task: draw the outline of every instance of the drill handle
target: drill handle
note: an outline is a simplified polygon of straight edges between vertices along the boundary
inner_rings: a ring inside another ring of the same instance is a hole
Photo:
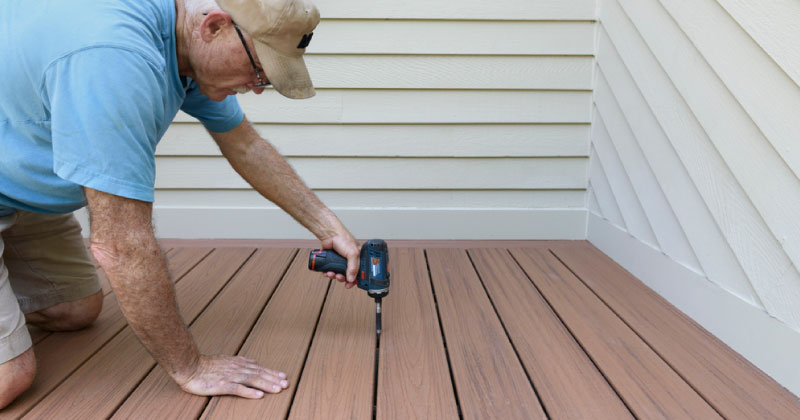
[[[323,272],[328,272],[330,271],[339,274],[346,275],[347,265],[347,259],[331,249],[324,250],[316,249],[311,251],[309,258],[308,268],[313,271]]]

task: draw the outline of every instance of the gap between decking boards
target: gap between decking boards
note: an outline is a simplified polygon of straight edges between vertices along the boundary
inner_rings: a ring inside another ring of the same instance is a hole
[[[259,249],[253,248],[252,252],[250,253],[217,291],[208,301],[198,313],[196,317],[191,322],[186,325],[187,331],[193,325],[217,298],[229,285],[238,274],[248,263]],[[122,398],[117,406],[111,413],[108,418],[112,419],[130,397],[148,377],[155,368],[159,367],[157,362],[137,381],[136,385],[132,387],[123,399]],[[185,272],[181,279],[185,276],[217,249],[214,249],[208,253],[196,263],[191,266],[193,267]],[[212,397],[206,397],[206,403],[202,405],[204,409]],[[172,285],[177,284],[177,279]],[[240,349],[244,341],[239,346]],[[199,412],[202,414],[202,410]]]
[[[527,272],[512,253],[508,250],[505,251],[507,252],[520,270],[525,276],[553,313],[569,333],[572,338],[606,382],[617,395],[622,403],[630,413],[633,418],[638,420],[638,418],[625,400],[620,394],[618,390],[614,385],[607,377],[595,360],[586,349],[582,343],[578,340],[570,326],[566,323],[547,297],[539,288]],[[548,247],[548,251],[552,253],[552,252]]]
[[[314,328],[311,334],[311,338],[306,349],[302,364],[298,373],[297,379],[297,383],[292,394],[284,420],[288,420],[290,416],[298,389],[302,380],[305,367],[308,361],[308,357],[310,353],[310,349],[312,348],[316,334],[321,318],[321,316],[333,287],[333,280],[328,280],[328,289],[319,308],[316,321],[314,325]]]
[[[448,367],[448,370],[456,402],[456,405],[459,419],[463,419],[463,416],[458,392],[455,381],[449,352],[446,339],[444,333],[436,292],[432,277],[428,256],[427,249],[423,249],[423,253],[426,266],[427,275],[431,288],[439,330],[442,340]]]
[[[703,393],[699,390],[666,359],[662,354],[631,325],[605,300],[592,288],[564,261],[551,249],[547,250],[571,273],[601,302],[621,321],[674,372],[682,380],[723,419],[725,418],[718,408],[709,401]],[[620,398],[632,414],[632,412],[620,395]],[[612,383],[606,379],[609,384]]]
[[[286,279],[288,272],[300,250],[295,248],[287,259],[285,266],[279,280],[265,301],[265,302],[258,314],[254,319],[250,327],[237,348],[235,354],[240,355],[243,347],[252,333],[255,327],[264,314],[273,297],[282,284]],[[208,404],[209,405],[214,397],[208,397],[201,410],[198,418],[201,418],[206,411],[209,410]],[[262,249],[257,247],[256,252]],[[213,412],[214,406],[209,409]]]
[[[504,333],[510,344],[530,384],[545,415],[549,420],[551,417],[537,389],[531,376],[522,360],[516,347],[495,304],[484,283],[484,281],[478,270],[470,253],[469,250],[464,250],[476,275],[477,276],[486,295],[503,329]]]

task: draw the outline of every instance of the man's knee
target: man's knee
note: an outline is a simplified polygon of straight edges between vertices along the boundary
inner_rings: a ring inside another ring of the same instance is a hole
[[[26,322],[36,325],[43,329],[53,331],[65,331],[78,330],[86,327],[92,324],[97,318],[102,308],[103,299],[102,290],[85,298],[75,301],[61,303],[34,313],[26,314]]]
[[[32,347],[15,358],[4,363],[0,364],[0,410],[7,406],[26,390],[30,387],[33,382],[36,371],[36,363]]]

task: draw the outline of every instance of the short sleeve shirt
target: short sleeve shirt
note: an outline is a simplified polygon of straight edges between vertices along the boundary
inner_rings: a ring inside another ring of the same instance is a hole
[[[175,43],[175,6],[173,0],[55,0],[44,3],[27,0],[6,0],[0,3],[0,101],[0,217],[17,209],[48,213],[67,213],[86,205],[83,186],[125,197],[152,202],[155,179],[155,147],[180,108],[197,118],[211,131],[222,132],[235,128],[244,117],[234,95],[216,103],[200,93],[193,81],[179,76]]]

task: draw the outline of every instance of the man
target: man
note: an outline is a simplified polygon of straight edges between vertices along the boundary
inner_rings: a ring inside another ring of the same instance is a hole
[[[179,108],[200,119],[231,164],[256,190],[285,210],[320,239],[324,248],[332,248],[348,258],[347,277],[328,272],[327,276],[354,286],[359,250],[356,241],[335,215],[307,188],[281,156],[252,129],[232,95],[250,90],[259,95],[270,82],[280,94],[293,98],[306,98],[315,95],[302,55],[320,18],[316,8],[304,0],[203,0],[10,0],[0,3],[0,256],[0,408],[5,407],[31,385],[37,366],[25,322],[54,332],[87,327],[100,313],[102,294],[72,211],[88,204],[91,223],[91,253],[104,269],[131,328],[162,367],[185,391],[200,395],[230,394],[254,399],[287,388],[287,376],[240,357],[200,355],[178,311],[165,260],[155,238],[151,218],[155,172],[154,148]]]

